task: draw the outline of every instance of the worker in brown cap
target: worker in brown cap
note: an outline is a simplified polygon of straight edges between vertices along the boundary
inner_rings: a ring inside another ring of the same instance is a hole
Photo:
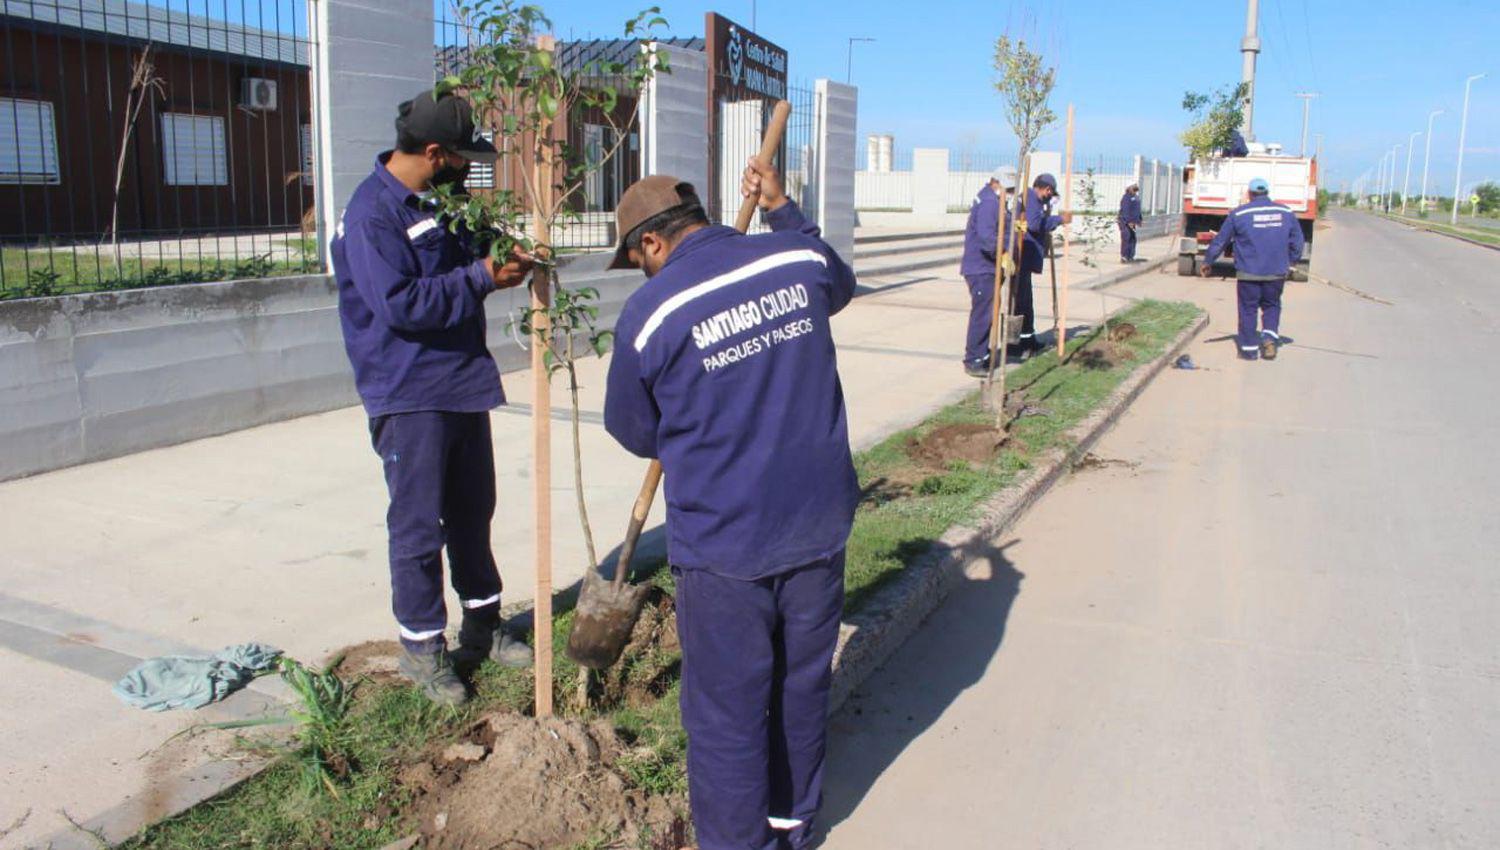
[[[617,325],[605,406],[605,427],[628,451],[662,462],[666,490],[668,554],[675,580],[679,638],[683,653],[681,709],[689,739],[688,774],[695,831],[700,850],[768,850],[809,847],[820,802],[831,666],[843,602],[844,551],[859,493],[851,456],[829,319],[853,297],[855,274],[785,194],[779,174],[755,157],[743,175],[742,192],[757,199],[772,232],[747,236],[730,227],[711,225],[691,185],[669,176],[647,177],[627,190],[616,211],[620,237],[613,266],[641,268],[650,279],[628,299]]]

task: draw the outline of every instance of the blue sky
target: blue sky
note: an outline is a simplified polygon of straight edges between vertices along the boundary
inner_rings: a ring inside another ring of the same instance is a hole
[[[1074,103],[1078,114],[1077,149],[1081,154],[1139,154],[1181,160],[1175,136],[1184,123],[1181,94],[1238,81],[1245,8],[1244,0],[1104,2],[1093,0],[1005,3],[952,0],[918,3],[883,0],[756,0],[756,30],[788,50],[793,79],[844,78],[849,36],[874,37],[876,43],[855,45],[853,82],[860,87],[860,132],[893,132],[899,146],[964,146],[999,152],[1014,148],[991,83],[990,59],[994,38],[1005,32],[1027,32],[1055,58],[1059,79],[1053,104]],[[1465,76],[1488,71],[1491,76],[1473,85],[1463,183],[1500,173],[1500,0],[1429,0],[1420,4],[1373,0],[1261,0],[1256,134],[1261,140],[1279,140],[1295,151],[1300,139],[1301,103],[1292,93],[1315,89],[1310,135],[1324,133],[1324,186],[1352,182],[1390,148],[1424,127],[1430,110],[1445,109],[1434,126],[1430,185],[1447,194],[1452,188]],[[619,0],[542,0],[560,36],[610,36],[637,5]],[[693,0],[657,0],[676,35],[702,35],[703,13],[711,8],[749,26],[752,0],[726,0],[711,5]],[[1424,139],[1419,138],[1412,168],[1412,192],[1419,182]],[[1061,149],[1060,129],[1042,142]],[[1405,174],[1405,148],[1397,172]]]

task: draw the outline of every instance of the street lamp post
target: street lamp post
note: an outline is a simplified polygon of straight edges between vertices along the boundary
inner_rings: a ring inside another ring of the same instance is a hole
[[[848,42],[846,73],[846,84],[852,84],[852,51],[854,43],[859,42],[873,42],[877,39],[869,37],[849,37]]]
[[[1415,138],[1421,135],[1421,131],[1417,131],[1410,134],[1408,145],[1408,154],[1404,179],[1402,184],[1403,188],[1401,195],[1401,215],[1406,215],[1407,195],[1411,170],[1412,154]]]
[[[1301,143],[1299,151],[1299,156],[1304,158],[1307,154],[1307,134],[1309,122],[1309,112],[1311,100],[1319,96],[1319,93],[1313,92],[1299,92],[1294,95],[1303,100],[1303,117],[1302,124]]]
[[[1391,151],[1390,178],[1388,191],[1387,195],[1394,194],[1394,175],[1395,167],[1399,160],[1399,151],[1402,145],[1398,144],[1393,147]],[[1391,204],[1388,199],[1386,211],[1391,213]]]
[[[1465,93],[1458,150],[1458,160],[1455,180],[1454,201],[1449,223],[1456,226],[1457,222],[1462,170],[1470,89],[1472,82],[1482,78],[1486,75],[1482,73],[1468,77],[1465,86]]]
[[[1426,213],[1428,176],[1432,135],[1432,126],[1434,118],[1444,112],[1440,109],[1430,113],[1427,129],[1422,179],[1421,202],[1419,212]]]

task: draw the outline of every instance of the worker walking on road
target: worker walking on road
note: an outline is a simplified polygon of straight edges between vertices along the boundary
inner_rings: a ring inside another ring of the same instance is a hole
[[[614,267],[641,267],[650,279],[629,298],[618,321],[604,410],[606,428],[629,452],[661,460],[666,488],[668,555],[676,583],[678,630],[682,648],[681,711],[688,738],[688,776],[694,825],[700,850],[769,850],[810,847],[821,796],[831,665],[843,602],[844,550],[859,497],[829,319],[848,304],[856,286],[853,272],[783,191],[780,175],[754,157],[741,182],[744,195],[756,195],[772,233],[747,236],[730,227],[710,225],[692,186],[667,176],[645,177],[624,194],[616,212],[620,239]]]
[[[1142,222],[1141,206],[1139,196],[1139,185],[1133,182],[1127,186],[1121,199],[1117,216],[1121,246],[1121,263],[1132,263],[1135,259],[1137,240],[1137,229]]]
[[[973,200],[966,228],[960,271],[966,282],[971,298],[971,303],[963,364],[967,374],[977,377],[987,377],[997,257],[999,253],[999,217],[1004,207],[1007,233],[1011,222],[1010,205],[1017,187],[1016,169],[1005,166],[995,171]],[[1015,272],[1012,262],[1007,274]]]
[[[1039,351],[1045,347],[1035,338],[1035,314],[1032,287],[1032,274],[1044,271],[1043,258],[1048,256],[1047,246],[1052,242],[1052,233],[1059,225],[1071,222],[1071,212],[1059,216],[1050,213],[1051,202],[1058,192],[1056,178],[1049,173],[1043,173],[1035,178],[1024,202],[1025,212],[1025,240],[1014,289],[1015,312],[1023,318],[1017,354],[1027,354]]]
[[[531,649],[500,628],[500,577],[490,547],[490,524],[496,502],[489,410],[505,402],[498,371],[486,345],[484,300],[493,290],[521,285],[531,265],[525,257],[497,263],[468,233],[454,234],[425,196],[435,186],[461,187],[471,162],[494,163],[498,151],[476,132],[469,103],[453,94],[436,97],[429,90],[398,107],[396,150],[378,154],[372,174],[357,187],[337,227],[331,248],[345,346],[366,411],[373,447],[382,460],[390,501],[387,516],[393,607],[403,649],[400,670],[435,701],[453,705],[467,700],[467,690],[454,671],[443,634],[448,622],[443,596],[442,551],[447,549],[452,584],[463,606],[459,646],[514,667],[531,664]]]
[[[1281,340],[1279,329],[1283,289],[1291,266],[1301,259],[1305,241],[1300,224],[1289,208],[1275,203],[1269,198],[1269,184],[1264,178],[1253,178],[1248,185],[1249,200],[1228,215],[1222,228],[1209,245],[1200,273],[1207,278],[1215,261],[1231,246],[1236,270],[1239,315],[1237,339],[1240,358],[1254,361],[1258,355],[1268,360],[1275,359]]]

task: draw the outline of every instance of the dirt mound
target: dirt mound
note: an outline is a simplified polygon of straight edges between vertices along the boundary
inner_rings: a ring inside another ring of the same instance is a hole
[[[946,470],[953,461],[961,461],[973,464],[985,464],[995,459],[1003,443],[1003,436],[993,425],[974,423],[960,423],[937,427],[920,438],[909,438],[905,447],[906,452],[912,460],[934,469]]]
[[[1137,331],[1136,326],[1128,322],[1121,322],[1110,325],[1108,336],[1109,342],[1121,342],[1135,335]]]
[[[527,850],[566,847],[596,841],[600,847],[656,847],[676,849],[685,838],[685,824],[670,800],[629,788],[615,764],[626,750],[608,722],[534,718],[508,713],[494,713],[478,718],[461,740],[446,745],[401,771],[400,780],[412,796],[423,848],[460,850]]]
[[[400,679],[398,666],[401,649],[399,644],[392,640],[376,640],[350,646],[333,655],[338,661],[335,670],[342,679],[352,681],[363,677],[378,681]]]

